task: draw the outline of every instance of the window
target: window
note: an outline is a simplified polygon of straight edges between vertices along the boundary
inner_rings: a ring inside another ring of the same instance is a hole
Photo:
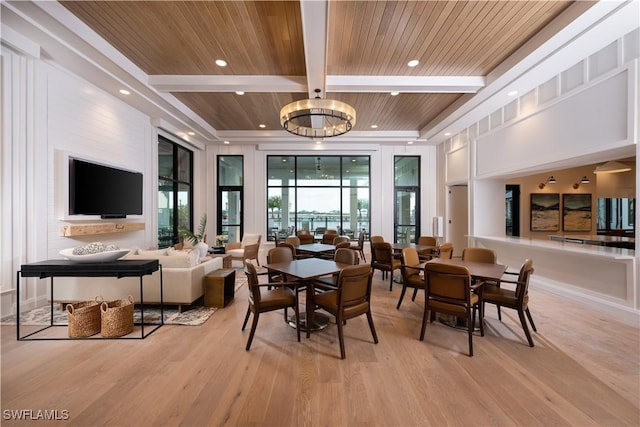
[[[158,247],[162,248],[171,246],[180,241],[179,229],[183,227],[193,231],[193,205],[192,201],[193,195],[193,153],[181,146],[163,137],[159,137],[158,152],[158,169],[159,173],[158,190]]]
[[[599,233],[607,234],[613,232],[623,234],[635,235],[635,198],[597,198],[597,229]]]
[[[272,240],[275,232],[284,237],[293,234],[296,230],[305,229],[316,234],[322,234],[325,229],[336,229],[341,234],[357,238],[359,230],[363,230],[368,233],[370,222],[369,215],[370,183],[370,156],[267,156],[268,187],[267,192],[267,209],[268,239]]]
[[[243,156],[221,155],[217,157],[218,182],[217,197],[217,235],[224,235],[224,242],[237,242],[242,240],[243,231]]]
[[[420,233],[420,189],[419,185],[420,169],[420,159],[416,156],[395,156],[394,161],[394,177],[395,193],[394,222],[394,241],[401,243],[415,243]]]

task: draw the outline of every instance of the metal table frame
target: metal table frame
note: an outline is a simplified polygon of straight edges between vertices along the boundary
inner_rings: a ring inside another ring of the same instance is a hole
[[[135,324],[141,327],[140,337],[122,337],[118,339],[144,339],[164,324],[162,267],[157,260],[120,260],[111,262],[93,263],[80,263],[67,260],[50,260],[22,265],[17,274],[16,330],[17,340],[57,340],[80,339],[92,339],[92,337],[84,338],[72,338],[36,337],[35,335],[47,329],[54,327],[67,327],[67,324],[54,324],[53,298],[54,294],[54,277],[140,277],[140,300],[141,322]],[[20,277],[50,278],[51,306],[51,313],[50,324],[24,336],[20,336]],[[160,269],[160,310],[161,318],[160,323],[148,323],[148,325],[156,326],[145,334],[143,283],[143,276],[151,274]],[[102,339],[109,338],[96,337]]]

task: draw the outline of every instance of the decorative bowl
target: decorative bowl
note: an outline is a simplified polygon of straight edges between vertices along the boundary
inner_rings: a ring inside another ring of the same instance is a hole
[[[59,251],[60,255],[72,261],[88,263],[93,262],[109,262],[114,261],[124,256],[130,252],[130,249],[122,249],[109,251],[105,251],[97,253],[82,255],[74,255],[73,252],[74,248],[69,248]]]

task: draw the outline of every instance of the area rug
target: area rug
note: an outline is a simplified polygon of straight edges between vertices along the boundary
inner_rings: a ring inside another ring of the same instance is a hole
[[[171,325],[175,325],[198,326],[203,324],[218,310],[217,308],[198,306],[192,306],[180,312],[177,306],[165,306],[163,312],[164,324]],[[20,325],[49,325],[51,316],[50,305],[46,306],[36,308],[21,314]],[[144,306],[144,315],[145,323],[159,323],[160,319],[160,308],[156,306]],[[67,324],[67,311],[62,309],[60,304],[54,304],[54,324]],[[236,272],[235,290],[237,290],[247,283],[246,275],[240,270]],[[0,325],[16,325],[15,315],[11,315],[0,319]],[[134,311],[134,322],[140,323],[141,312],[140,308],[137,306]]]

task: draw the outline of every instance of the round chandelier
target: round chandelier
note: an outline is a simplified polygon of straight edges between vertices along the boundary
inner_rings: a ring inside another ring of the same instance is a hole
[[[314,89],[317,95],[315,98],[298,101],[293,102],[284,106],[280,112],[280,120],[281,124],[286,131],[296,135],[313,138],[317,138],[332,137],[342,135],[348,132],[355,126],[356,120],[356,113],[353,107],[341,101],[325,99],[320,98],[320,89]]]

